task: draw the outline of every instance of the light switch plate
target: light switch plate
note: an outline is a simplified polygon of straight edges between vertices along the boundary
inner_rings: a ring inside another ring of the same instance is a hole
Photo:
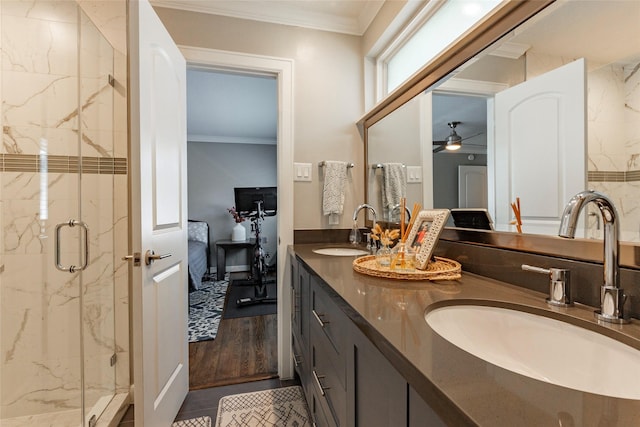
[[[421,183],[422,181],[422,167],[420,166],[407,166],[406,169],[407,179],[407,183]]]
[[[312,181],[312,163],[294,163],[294,181],[308,182]]]

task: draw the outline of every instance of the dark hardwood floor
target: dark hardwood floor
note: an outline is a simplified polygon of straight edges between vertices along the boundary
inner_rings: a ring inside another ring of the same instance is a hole
[[[240,383],[277,377],[277,315],[271,315],[226,319],[221,321],[216,339],[189,344],[189,364],[190,389],[195,390],[210,387]]]
[[[256,391],[299,384],[297,380],[281,381],[277,374],[277,314],[229,319],[221,319],[216,339],[189,344],[189,376],[190,390],[176,418],[180,420],[207,415],[211,416],[214,425],[220,398],[227,395]],[[134,427],[133,405],[130,407],[119,426],[124,427]],[[232,278],[241,278],[244,276],[232,274]]]

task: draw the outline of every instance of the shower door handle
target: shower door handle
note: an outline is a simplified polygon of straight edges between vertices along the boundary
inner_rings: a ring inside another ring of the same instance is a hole
[[[76,220],[71,219],[68,222],[57,224],[55,230],[55,264],[57,269],[61,271],[66,271],[73,273],[86,269],[89,259],[89,232],[86,223]],[[60,232],[62,228],[67,226],[71,228],[78,226],[82,228],[83,232],[84,250],[82,256],[81,261],[79,266],[71,265],[66,267],[61,264],[60,243]]]

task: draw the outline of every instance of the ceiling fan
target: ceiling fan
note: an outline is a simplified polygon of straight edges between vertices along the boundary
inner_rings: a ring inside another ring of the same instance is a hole
[[[445,150],[454,151],[460,149],[462,145],[462,141],[476,136],[481,134],[483,132],[463,138],[457,134],[456,130],[456,126],[462,122],[456,121],[448,122],[448,126],[452,129],[450,133],[446,139],[441,141],[433,141],[432,144],[436,146],[433,150],[433,154]]]

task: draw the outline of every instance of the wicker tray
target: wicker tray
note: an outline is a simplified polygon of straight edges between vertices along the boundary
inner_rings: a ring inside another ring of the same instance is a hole
[[[388,267],[379,267],[376,262],[375,255],[369,255],[357,258],[353,262],[353,268],[356,272],[376,277],[406,280],[456,280],[461,278],[461,264],[453,260],[441,257],[435,257],[435,262],[429,262],[426,270],[415,270],[411,272],[403,272],[389,269]]]

